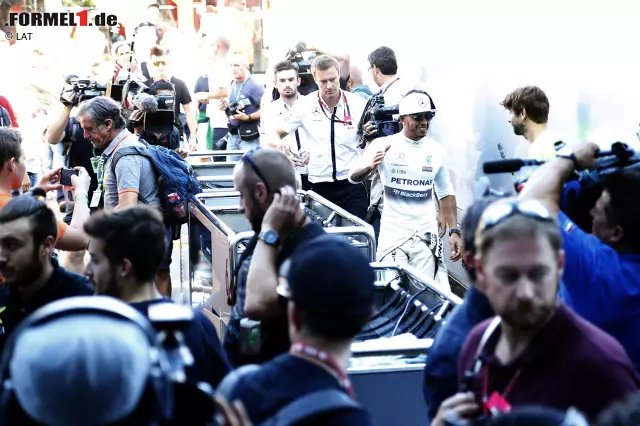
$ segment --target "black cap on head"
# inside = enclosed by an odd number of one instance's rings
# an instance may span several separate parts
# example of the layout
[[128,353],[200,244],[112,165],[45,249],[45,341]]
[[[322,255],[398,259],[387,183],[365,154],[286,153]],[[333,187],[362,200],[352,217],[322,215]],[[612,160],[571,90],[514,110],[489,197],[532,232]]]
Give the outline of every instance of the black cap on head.
[[311,332],[327,338],[348,339],[355,337],[370,318],[374,304],[375,274],[366,257],[357,249],[342,238],[326,235],[309,241],[299,246],[289,260],[283,266],[280,273],[288,280],[288,289],[281,286],[277,289],[280,295],[294,302],[297,308],[305,314],[305,324]]

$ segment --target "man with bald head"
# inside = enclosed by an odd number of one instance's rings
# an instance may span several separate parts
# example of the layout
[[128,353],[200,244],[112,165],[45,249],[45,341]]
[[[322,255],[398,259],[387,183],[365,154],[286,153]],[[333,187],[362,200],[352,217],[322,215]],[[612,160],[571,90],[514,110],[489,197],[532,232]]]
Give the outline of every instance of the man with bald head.
[[[230,135],[227,144],[227,150],[240,150],[247,151],[260,145],[259,125],[261,114],[260,108],[261,100],[264,94],[264,88],[261,84],[254,80],[249,72],[247,60],[244,55],[235,53],[230,60],[231,73],[233,78],[229,92],[228,101],[222,103],[220,108],[226,111],[228,118],[228,127]],[[233,156],[231,160],[236,161],[240,158]]]
[[[247,152],[236,166],[233,177],[235,189],[240,192],[242,210],[256,233],[241,256],[236,272],[236,285],[231,296],[234,305],[225,336],[224,345],[231,363],[236,367],[244,364],[265,362],[289,350],[290,345],[285,306],[281,305],[276,290],[279,280],[279,269],[301,244],[324,234],[323,226],[309,220],[305,215],[296,192],[296,173],[293,165],[284,153],[276,149],[257,148]],[[255,336],[260,336],[259,342],[254,342]]]
[[351,92],[356,94],[367,100],[373,96],[372,92],[368,86],[364,84],[363,79],[362,73],[359,67],[351,65],[350,69],[350,73],[348,83],[348,87]]

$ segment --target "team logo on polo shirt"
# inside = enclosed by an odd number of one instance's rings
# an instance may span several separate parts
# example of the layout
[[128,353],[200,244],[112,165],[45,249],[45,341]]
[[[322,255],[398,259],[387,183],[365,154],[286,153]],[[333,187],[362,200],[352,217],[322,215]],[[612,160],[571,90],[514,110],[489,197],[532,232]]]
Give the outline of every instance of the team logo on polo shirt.
[[401,152],[396,152],[396,160],[400,161],[404,161],[405,159],[405,154]]
[[432,160],[432,155],[428,155],[426,158],[426,164],[431,164]]
[[318,115],[320,114],[320,110],[319,107],[314,107],[312,110],[312,114],[314,115]]

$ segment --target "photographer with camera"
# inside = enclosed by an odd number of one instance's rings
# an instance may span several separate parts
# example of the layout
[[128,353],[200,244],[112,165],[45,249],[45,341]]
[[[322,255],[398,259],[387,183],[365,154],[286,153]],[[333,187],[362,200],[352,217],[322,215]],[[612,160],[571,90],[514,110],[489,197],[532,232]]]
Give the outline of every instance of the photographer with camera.
[[[152,145],[162,146],[168,149],[176,151],[180,149],[180,133],[174,124],[173,115],[174,89],[171,83],[161,80],[152,84],[147,93],[140,93],[133,101],[135,108],[128,120],[132,128],[130,130],[141,139]],[[171,114],[166,114],[166,122],[155,123],[154,117],[158,110],[171,112]],[[151,122],[152,128],[149,130],[150,122]]]
[[[370,144],[350,172],[350,180],[354,182],[364,182],[378,169],[385,189],[383,194],[386,206],[382,216],[377,255],[378,260],[411,265],[433,280],[435,285],[445,293],[450,291],[447,270],[442,257],[442,240],[448,224],[450,231],[451,261],[457,261],[460,257],[460,232],[457,228],[457,210],[455,193],[445,164],[446,152],[443,146],[427,134],[430,124],[436,113],[435,105],[427,92],[411,91],[400,101],[399,112],[403,127],[402,133],[377,139]],[[436,213],[434,190],[439,201],[440,213]]]
[[366,101],[357,95],[340,89],[340,64],[334,57],[320,56],[314,59],[311,69],[315,81],[320,89],[304,97],[296,103],[287,122],[282,123],[277,131],[278,136],[282,139],[299,129],[301,134],[305,135],[307,141],[305,149],[308,153],[308,164],[306,158],[302,163],[308,167],[310,185],[312,190],[360,219],[365,217],[368,203],[367,189],[363,183],[354,184],[349,181],[349,169],[354,165],[361,153],[360,142],[357,132],[357,125],[364,111]]
[[[88,250],[91,256],[84,273],[96,287],[96,293],[117,298],[129,304],[146,316],[150,307],[162,303],[171,303],[171,300],[158,293],[154,281],[156,271],[164,260],[167,249],[163,219],[157,210],[144,206],[134,206],[126,209],[102,212],[91,217],[84,227],[85,231],[91,238]],[[185,332],[185,343],[190,348],[195,360],[193,367],[189,369],[189,380],[193,383],[205,381],[215,388],[230,369],[228,362],[215,328],[211,322],[202,312],[194,311],[195,319]]]
[[495,202],[483,212],[476,234],[476,257],[474,263],[478,289],[487,296],[496,316],[481,323],[472,329],[462,349],[458,363],[459,393],[442,402],[432,426],[444,426],[452,415],[464,421],[497,416],[513,408],[528,405],[540,405],[563,410],[574,406],[592,420],[611,403],[639,390],[640,380],[624,349],[614,338],[585,320],[558,299],[559,283],[567,266],[561,233],[552,213],[536,200],[507,199]]
[[[93,146],[89,140],[85,137],[84,132],[77,118],[71,116],[73,111],[79,105],[82,94],[75,90],[72,85],[67,85],[61,96],[61,100],[63,107],[59,116],[46,128],[45,138],[48,143],[52,145],[57,145],[61,143],[65,149],[66,162],[65,166],[70,168],[83,167],[89,174],[91,178],[91,184],[88,195],[90,201],[98,185],[98,179],[92,163],[92,158],[96,158],[102,154],[102,150]],[[74,208],[73,203],[67,203],[64,221],[68,224],[70,223]]]
[[[290,118],[291,111],[296,101],[304,97],[298,91],[300,80],[297,66],[289,61],[282,61],[274,66],[274,86],[278,92],[279,98],[264,107],[263,121],[265,126],[262,137],[268,138],[272,136],[279,127]],[[308,173],[306,165],[309,159],[309,155],[304,148],[307,144],[305,133],[297,129],[294,133],[273,144],[270,140],[264,141],[271,147],[279,147],[287,154],[294,164],[301,180],[301,186],[303,190],[308,190],[310,186],[308,179]]]
[[180,106],[184,109],[187,126],[189,133],[188,147],[189,151],[197,151],[197,141],[196,139],[197,131],[195,110],[192,109],[192,99],[188,89],[184,81],[172,75],[169,68],[170,58],[164,48],[156,45],[150,49],[150,59],[152,66],[152,77],[145,82],[146,87],[151,87],[154,82],[163,80],[168,82],[174,87],[174,125],[179,131],[181,137],[185,130],[181,120]]
[[[248,151],[253,148],[260,146],[260,136],[259,127],[261,115],[261,101],[264,94],[264,87],[253,79],[249,72],[246,56],[241,54],[234,54],[230,61],[231,71],[233,78],[229,91],[228,101],[222,99],[220,103],[220,109],[226,112],[228,119],[229,138],[227,142],[226,150],[239,150]],[[238,161],[241,157],[233,156],[231,161]]]
[[595,164],[595,157],[599,150],[597,144],[584,143],[575,147],[571,156],[561,156],[547,163],[534,172],[521,194],[522,199],[536,199],[544,203],[553,214],[557,214],[564,242],[565,268],[559,295],[576,312],[617,339],[626,350],[636,367],[640,370],[640,295],[637,290],[640,286],[640,204],[635,195],[640,187],[640,170],[621,170],[604,177],[601,183],[603,191],[590,212],[593,220],[591,230],[581,230],[560,208],[564,186],[576,171],[592,168]]

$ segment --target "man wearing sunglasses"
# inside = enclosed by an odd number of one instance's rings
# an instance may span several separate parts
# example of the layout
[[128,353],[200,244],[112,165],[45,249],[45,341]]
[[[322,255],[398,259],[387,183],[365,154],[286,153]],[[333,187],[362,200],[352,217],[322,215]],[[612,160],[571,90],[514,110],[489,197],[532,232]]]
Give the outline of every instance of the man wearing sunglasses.
[[[430,123],[435,114],[435,105],[427,92],[411,91],[400,101],[399,110],[403,128],[402,133],[376,139],[366,148],[364,153],[350,173],[350,181],[363,182],[371,177],[375,170],[379,171],[384,187],[384,209],[382,214],[377,256],[378,260],[411,265],[433,280],[436,286],[443,291],[450,291],[447,270],[442,257],[442,240],[448,224],[450,228],[451,260],[456,261],[460,259],[460,238],[457,226],[457,211],[455,195],[445,163],[446,153],[444,147],[427,135]],[[433,195],[434,189],[439,200],[440,212],[438,218]]]
[[606,177],[603,183],[604,190],[590,212],[593,219],[591,230],[582,230],[560,210],[563,188],[575,171],[594,167],[598,145],[591,143],[585,143],[575,147],[573,155],[557,158],[538,169],[527,183],[521,196],[525,199],[537,199],[543,202],[553,213],[557,213],[563,235],[566,255],[566,266],[560,293],[561,297],[573,309],[588,320],[609,333],[623,345],[636,367],[640,370],[640,203],[637,198],[640,181],[640,170],[621,171]]
[[[255,148],[244,155],[234,170],[234,186],[240,193],[242,210],[250,223],[255,234],[240,258],[238,270],[231,272],[236,273],[236,287],[232,296],[235,302],[224,338],[224,346],[230,361],[234,366],[267,361],[289,350],[290,344],[287,326],[286,311],[281,304],[276,291],[278,284],[278,271],[282,263],[294,253],[302,243],[325,233],[321,225],[308,219],[304,213],[295,190],[296,182],[296,173],[291,162],[282,151],[273,149]],[[259,329],[260,340],[253,351],[245,350],[250,346],[244,336],[252,335],[256,327],[249,329],[243,325],[242,320],[247,317],[260,322]]]
[[458,369],[461,392],[442,402],[432,426],[441,426],[451,414],[469,421],[479,416],[492,417],[521,406],[540,405],[563,410],[574,406],[592,420],[612,402],[617,401],[638,390],[640,382],[634,367],[621,345],[609,335],[586,321],[558,299],[559,283],[566,265],[562,237],[558,224],[550,212],[537,200],[501,200],[488,207],[482,215],[476,234],[476,248],[475,269],[478,289],[487,296],[496,316],[477,325],[469,334],[460,354]]

